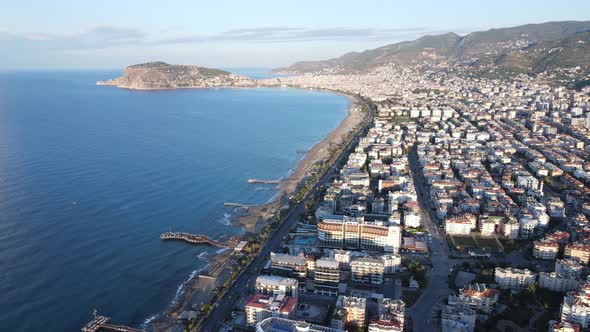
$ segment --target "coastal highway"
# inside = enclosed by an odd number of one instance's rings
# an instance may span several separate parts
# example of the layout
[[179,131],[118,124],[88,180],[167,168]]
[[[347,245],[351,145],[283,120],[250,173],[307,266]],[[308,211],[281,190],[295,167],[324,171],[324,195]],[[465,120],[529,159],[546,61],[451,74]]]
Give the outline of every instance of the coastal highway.
[[214,332],[218,331],[221,325],[229,316],[235,303],[245,292],[253,286],[260,271],[269,258],[271,252],[275,252],[280,250],[283,239],[296,225],[304,211],[306,201],[315,196],[321,184],[330,182],[331,178],[336,170],[336,166],[346,161],[350,150],[358,143],[360,136],[372,123],[374,112],[371,104],[359,99],[362,102],[369,108],[369,115],[349,142],[342,150],[331,166],[327,168],[302,201],[291,208],[283,220],[279,225],[274,235],[267,240],[262,247],[260,252],[246,268],[245,272],[240,275],[223,297],[217,302],[209,316],[201,326],[199,331],[210,332]]

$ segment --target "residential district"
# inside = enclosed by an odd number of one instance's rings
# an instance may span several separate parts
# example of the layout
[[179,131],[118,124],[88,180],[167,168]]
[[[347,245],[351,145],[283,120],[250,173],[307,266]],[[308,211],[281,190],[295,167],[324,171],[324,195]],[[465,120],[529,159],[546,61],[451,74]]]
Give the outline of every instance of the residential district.
[[522,75],[509,80],[488,78],[449,71],[429,71],[386,65],[364,74],[317,73],[274,79],[266,83],[336,90],[372,100],[373,120],[354,145],[335,175],[323,183],[318,199],[312,200],[283,238],[280,250],[266,254],[256,276],[241,289],[241,295],[233,302],[222,328],[228,330],[283,331],[519,331],[581,331],[590,328],[590,283],[588,267],[590,260],[590,87],[578,91],[551,84],[544,73],[534,78]]

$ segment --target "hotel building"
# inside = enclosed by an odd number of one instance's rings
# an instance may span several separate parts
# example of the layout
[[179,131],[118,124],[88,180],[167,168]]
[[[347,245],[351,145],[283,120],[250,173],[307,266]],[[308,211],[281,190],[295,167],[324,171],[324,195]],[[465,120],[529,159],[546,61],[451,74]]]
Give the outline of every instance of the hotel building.
[[336,248],[355,249],[361,249],[374,251],[397,252],[401,244],[401,225],[378,221],[373,222],[365,221],[363,217],[332,216],[329,218],[324,219],[318,223],[318,237],[320,246]]

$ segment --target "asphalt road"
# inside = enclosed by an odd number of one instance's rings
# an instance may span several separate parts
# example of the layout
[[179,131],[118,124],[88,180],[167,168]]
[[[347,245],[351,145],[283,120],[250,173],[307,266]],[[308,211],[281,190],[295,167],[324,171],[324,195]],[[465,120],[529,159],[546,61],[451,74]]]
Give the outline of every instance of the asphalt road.
[[450,291],[448,285],[448,274],[455,263],[449,259],[449,250],[444,232],[438,229],[433,221],[434,217],[433,213],[427,203],[429,194],[421,173],[416,152],[412,148],[409,158],[410,168],[412,172],[415,186],[421,210],[421,216],[423,224],[426,228],[432,239],[430,243],[431,259],[433,266],[429,272],[429,278],[427,286],[423,291],[420,297],[413,306],[406,311],[407,316],[411,317],[413,324],[413,330],[418,332],[440,330],[440,326],[435,326],[434,321],[439,307],[439,303],[449,295]]
[[279,251],[281,247],[283,237],[287,235],[291,229],[295,227],[304,211],[306,201],[316,195],[321,183],[328,183],[336,170],[335,166],[345,161],[349,154],[348,151],[357,144],[360,137],[360,133],[367,127],[371,125],[374,112],[370,105],[371,104],[367,104],[370,111],[369,121],[357,132],[330,167],[329,166],[303,200],[291,209],[290,209],[285,218],[279,225],[274,235],[266,241],[262,247],[261,251],[246,268],[245,272],[241,274],[226,293],[224,297],[217,302],[209,316],[201,326],[199,331],[210,332],[218,331],[221,325],[229,316],[237,300],[243,295],[245,291],[252,288],[261,269],[267,261],[271,252]]

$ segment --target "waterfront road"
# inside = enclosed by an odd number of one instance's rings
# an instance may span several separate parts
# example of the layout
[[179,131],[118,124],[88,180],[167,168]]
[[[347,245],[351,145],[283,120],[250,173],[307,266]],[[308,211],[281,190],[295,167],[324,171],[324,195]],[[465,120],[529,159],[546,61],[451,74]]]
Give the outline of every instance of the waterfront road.
[[222,323],[229,317],[235,303],[245,292],[253,286],[260,271],[269,258],[271,252],[276,252],[280,250],[283,239],[292,228],[296,227],[297,222],[301,217],[304,212],[306,201],[315,196],[321,184],[328,183],[336,170],[334,166],[339,165],[347,159],[350,150],[357,144],[361,134],[372,124],[373,114],[374,113],[371,105],[367,103],[369,110],[369,117],[340,153],[340,154],[324,172],[302,201],[291,208],[283,220],[279,225],[273,236],[266,241],[262,247],[260,252],[246,268],[245,272],[240,275],[223,297],[215,305],[209,316],[201,326],[199,331],[210,332],[218,331]]
[[430,246],[432,266],[429,272],[429,278],[427,286],[423,291],[421,295],[414,305],[407,310],[407,316],[411,317],[413,324],[413,331],[431,331],[440,330],[440,326],[435,326],[435,316],[438,310],[438,304],[449,295],[448,278],[450,271],[454,264],[449,258],[449,251],[448,246],[444,232],[437,227],[433,221],[436,220],[433,212],[429,203],[429,193],[420,169],[416,150],[414,147],[409,154],[409,161],[421,210],[421,216],[423,224],[426,228],[432,239]]

